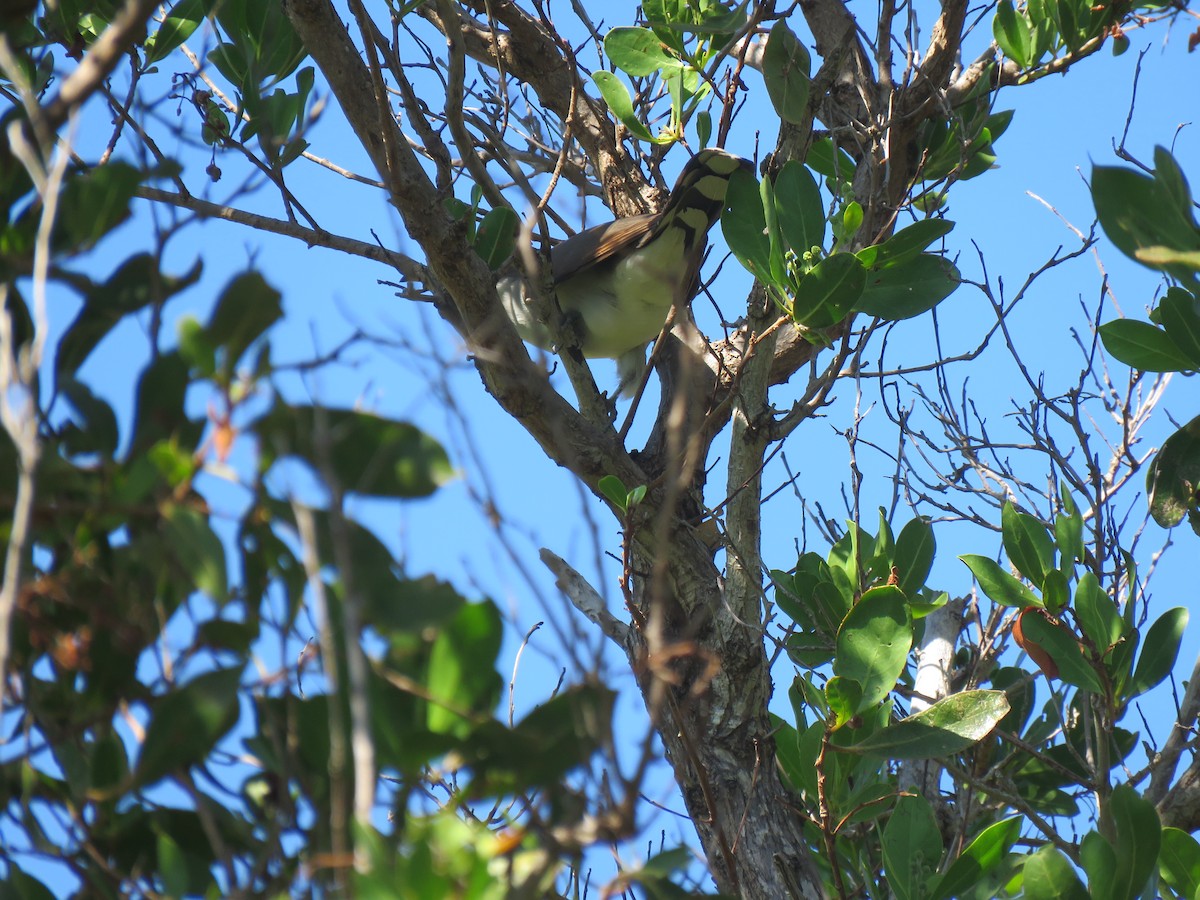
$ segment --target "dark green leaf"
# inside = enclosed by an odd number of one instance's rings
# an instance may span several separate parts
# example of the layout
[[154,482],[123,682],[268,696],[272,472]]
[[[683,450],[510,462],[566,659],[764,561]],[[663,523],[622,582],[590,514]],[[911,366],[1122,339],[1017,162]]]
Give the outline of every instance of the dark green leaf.
[[1174,668],[1183,634],[1189,620],[1189,610],[1183,607],[1176,607],[1165,612],[1154,622],[1146,633],[1141,652],[1128,689],[1128,696],[1134,697],[1146,692],[1164,680]]
[[1119,319],[1101,325],[1099,331],[1104,347],[1113,357],[1129,366],[1149,371],[1158,372],[1186,371],[1195,368],[1194,364],[1167,332],[1149,323],[1130,319]]
[[225,349],[227,366],[231,369],[255,340],[282,317],[281,294],[266,283],[261,273],[249,271],[234,277],[222,292],[206,330],[212,345]]
[[1022,617],[1021,625],[1026,637],[1049,654],[1057,666],[1061,680],[1094,693],[1103,694],[1104,690],[1096,672],[1085,658],[1076,638],[1064,626],[1052,624],[1041,615],[1029,614]]
[[1042,606],[1041,600],[1020,581],[991,559],[982,555],[966,554],[958,558],[968,566],[986,596],[994,602],[1001,605],[1022,608],[1030,606]]
[[1055,568],[1047,572],[1042,582],[1042,597],[1045,608],[1052,614],[1056,615],[1070,603],[1070,591],[1067,576]]
[[844,619],[837,635],[837,652],[834,664],[834,673],[855,680],[862,686],[862,695],[856,712],[862,712],[876,705],[890,693],[904,669],[913,639],[912,625],[909,620],[903,594],[896,587],[884,586],[867,591]]
[[942,757],[960,752],[986,737],[1009,711],[1009,704],[1002,690],[969,690],[947,696],[923,711],[888,726],[848,749],[856,752],[884,756],[893,759],[921,759]]
[[146,368],[139,379],[131,455],[144,453],[162,440],[172,440],[187,453],[195,450],[205,424],[188,418],[186,412],[186,395],[189,382],[187,365],[178,352],[162,354]]
[[867,273],[861,262],[851,253],[835,253],[822,260],[799,281],[793,300],[793,319],[798,323],[814,328],[823,328],[840,322],[865,297],[864,290],[867,280]]
[[1174,251],[1200,251],[1200,233],[1193,222],[1190,208],[1181,202],[1176,189],[1167,183],[1126,168],[1097,166],[1093,168],[1091,186],[1098,218],[1107,236],[1127,256],[1135,258],[1138,250],[1146,247],[1161,246]]
[[910,794],[899,797],[889,820],[882,833],[881,840],[885,875],[894,895],[900,900],[921,900],[925,895],[924,886],[929,877],[935,872],[941,857],[943,846],[942,838],[931,805],[923,796]]
[[1125,630],[1125,624],[1113,600],[1103,589],[1094,573],[1088,571],[1082,575],[1076,588],[1074,605],[1075,613],[1083,632],[1092,642],[1098,653],[1105,654],[1121,637]]
[[1020,511],[1010,502],[1006,502],[1002,509],[1002,526],[1003,544],[1010,561],[1027,580],[1035,584],[1041,584],[1046,572],[1054,568],[1054,545],[1043,523],[1036,518]]
[[146,64],[151,65],[163,59],[184,42],[196,30],[206,13],[206,3],[202,0],[179,0],[171,8],[159,29],[147,39],[145,46],[146,52]]
[[835,146],[831,138],[821,138],[813,142],[804,162],[818,173],[837,182],[847,182],[852,179],[856,170],[856,165],[852,157],[843,150]]
[[1158,310],[1160,321],[1170,340],[1191,363],[1191,368],[1200,368],[1200,302],[1188,291],[1179,287],[1170,287],[1160,304]]
[[1163,527],[1173,527],[1186,516],[1192,516],[1193,526],[1200,534],[1200,523],[1195,518],[1200,508],[1200,416],[1197,416],[1167,438],[1151,465],[1147,475],[1147,489],[1150,511],[1156,522]]
[[798,161],[789,160],[781,169],[775,181],[774,190],[776,200],[779,226],[791,250],[801,256],[815,247],[824,246],[826,222],[819,188],[807,168]]
[[72,422],[62,429],[62,438],[68,453],[96,453],[106,458],[112,458],[116,452],[119,436],[116,415],[107,402],[95,396],[87,385],[68,376],[60,376],[57,387],[74,409],[77,416],[72,417]]
[[426,497],[452,476],[453,472],[444,450],[435,440],[410,424],[383,418],[366,412],[305,406],[291,407],[279,402],[272,411],[258,421],[258,431],[268,451],[275,457],[295,456],[304,460],[325,477],[335,480],[343,491],[389,497]]
[[129,216],[129,205],[143,178],[143,173],[125,162],[112,162],[69,178],[60,200],[59,213],[56,220],[56,244],[65,252],[76,252],[88,249]]
[[124,317],[170,297],[195,283],[202,273],[199,261],[186,275],[178,277],[170,276],[159,271],[156,258],[150,254],[140,254],[127,259],[105,283],[90,290],[82,308],[61,339],[55,359],[56,371],[61,374],[74,374],[99,343]]
[[172,550],[173,560],[181,571],[172,575],[186,574],[186,587],[181,593],[185,596],[192,590],[200,590],[219,604],[228,599],[228,586],[224,547],[210,526],[207,517],[189,507],[177,504],[167,507],[162,523],[163,534]]
[[1114,789],[1108,800],[1109,812],[1116,831],[1114,850],[1117,861],[1115,880],[1111,883],[1110,896],[1120,898],[1139,896],[1156,867],[1161,843],[1161,824],[1153,804],[1142,796],[1130,784],[1121,784]]
[[216,744],[236,723],[239,711],[238,690],[240,682],[240,669],[230,668],[206,673],[195,678],[184,686],[173,689],[155,704],[135,770],[134,783],[138,786],[147,786],[177,770],[188,768],[204,759]]
[[927,519],[917,518],[907,523],[901,531],[896,543],[894,559],[899,578],[899,587],[910,600],[916,597],[928,578],[936,551],[936,543],[932,527]]
[[943,257],[924,253],[904,263],[872,271],[867,277],[861,297],[854,310],[888,320],[901,320],[914,317],[930,310],[956,290],[961,281],[961,276],[955,265]]
[[722,231],[731,252],[756,278],[765,283],[771,283],[771,244],[766,230],[767,225],[758,182],[751,174],[739,169],[730,177],[726,195],[726,208],[721,217]]
[[509,207],[496,207],[485,215],[479,225],[474,244],[476,251],[492,270],[496,271],[508,259],[512,256],[517,231],[520,225],[520,220],[516,212]]
[[1066,485],[1061,485],[1062,512],[1055,517],[1055,539],[1060,557],[1060,565],[1065,575],[1072,572],[1076,561],[1083,559],[1083,548],[1082,533],[1083,521]]
[[283,79],[297,68],[306,55],[305,49],[279,4],[273,0],[240,0],[240,2],[219,4],[217,17],[225,36],[236,44],[236,51],[242,58],[245,69],[241,79],[233,81],[245,95],[258,92],[260,82],[268,78],[272,82]]
[[793,124],[805,124],[808,114],[808,101],[810,85],[810,54],[788,26],[784,18],[776,21],[769,34],[763,58],[763,75],[769,97],[776,111],[783,120]]
[[907,226],[882,243],[861,250],[857,254],[869,268],[879,268],[902,265],[918,257],[933,243],[950,232],[954,226],[953,222],[940,218],[930,218],[917,221]]

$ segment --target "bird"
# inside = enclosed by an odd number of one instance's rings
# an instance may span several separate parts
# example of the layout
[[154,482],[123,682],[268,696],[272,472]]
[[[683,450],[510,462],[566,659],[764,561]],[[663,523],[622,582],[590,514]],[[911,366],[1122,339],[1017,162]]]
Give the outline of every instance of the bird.
[[[622,394],[636,382],[645,367],[645,345],[660,333],[673,305],[689,303],[696,289],[698,272],[707,244],[707,234],[723,211],[729,179],[739,170],[753,171],[749,161],[720,149],[711,148],[698,151],[685,166],[661,211],[621,218],[581,231],[554,246],[550,254],[554,290],[563,319],[557,332],[577,336],[580,352],[587,357],[617,359]],[[552,331],[538,314],[537,293],[521,266],[515,262],[504,269],[496,287],[505,312],[523,339],[545,350],[558,350]]]

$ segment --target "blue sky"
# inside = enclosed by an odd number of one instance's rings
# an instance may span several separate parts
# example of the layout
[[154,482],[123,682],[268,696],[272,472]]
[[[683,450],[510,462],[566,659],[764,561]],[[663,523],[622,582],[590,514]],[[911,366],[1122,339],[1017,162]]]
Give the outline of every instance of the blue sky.
[[[353,510],[398,553],[414,576],[432,572],[473,597],[490,596],[512,619],[507,665],[522,635],[538,620],[579,628],[582,620],[557,595],[536,554],[543,545],[573,563],[620,608],[614,564],[597,564],[601,552],[619,552],[618,526],[604,507],[541,455],[535,443],[487,397],[453,329],[378,283],[395,273],[368,262],[218,221],[189,226],[168,243],[164,267],[182,273],[199,257],[206,264],[203,281],[167,306],[168,334],[182,315],[205,316],[223,283],[248,264],[255,265],[283,293],[286,319],[270,333],[276,363],[299,362],[329,351],[356,327],[382,340],[349,350],[344,361],[310,376],[278,379],[293,400],[305,396],[332,405],[355,405],[412,421],[444,441],[462,476],[429,499],[396,505],[353,499]],[[998,146],[998,168],[952,189],[948,217],[957,223],[946,244],[968,280],[982,277],[975,247],[983,252],[990,274],[1014,289],[1059,246],[1074,247],[1078,239],[1033,193],[1085,232],[1094,217],[1085,181],[1092,163],[1114,164],[1112,146],[1126,126],[1138,50],[1147,49],[1127,149],[1147,161],[1155,144],[1171,145],[1184,170],[1200,180],[1200,155],[1194,127],[1179,129],[1197,116],[1197,56],[1185,52],[1185,33],[1131,32],[1132,49],[1119,59],[1104,51],[1069,73],[1001,92],[995,107],[1018,112]],[[776,496],[766,508],[764,558],[771,567],[788,568],[806,532],[809,550],[827,550],[804,519],[799,495],[840,521],[848,457],[843,430],[855,409],[855,384],[845,380],[824,415],[802,426],[784,448],[797,484]],[[1084,361],[1069,337],[1072,327],[1086,335],[1088,324],[1079,304],[1094,307],[1102,279],[1096,259],[1089,254],[1044,276],[1009,323],[1029,366],[1046,371],[1048,394],[1070,386]],[[300,160],[285,171],[292,189],[326,230],[420,255],[379,192]],[[146,334],[131,324],[111,336],[81,373],[128,417],[139,358],[146,356]],[[1012,400],[1026,393],[999,340],[976,361],[953,368],[950,377],[969,377],[969,390],[999,434],[1005,431]],[[1184,574],[1195,536],[1180,529],[1171,537],[1151,523],[1142,541],[1143,557],[1172,537],[1181,545],[1165,555],[1151,585],[1155,610],[1190,602],[1195,589]],[[958,595],[970,589],[969,572],[953,557],[960,552],[996,553],[999,537],[958,525],[938,525],[939,553],[931,583]],[[939,308],[944,350],[951,355],[971,349],[991,323],[991,310],[975,290],[965,285]],[[518,708],[527,709],[547,696],[564,661],[550,627],[534,636],[517,679]],[[1159,284],[1153,274],[1125,260],[1102,239],[1098,256],[1126,315],[1143,316]],[[331,102],[309,136],[313,152],[366,175],[370,166]],[[888,338],[887,362],[914,364],[934,358],[932,322],[926,317],[898,326]],[[775,139],[765,95],[752,81],[752,102],[742,113],[728,149],[750,156],[756,137],[768,148]],[[891,468],[883,457],[862,449],[864,525],[874,531],[875,508],[892,497]],[[89,271],[102,271],[151,231],[155,213],[146,207],[87,261]],[[632,683],[618,659],[610,673],[624,693],[621,722],[635,741],[646,726]],[[244,497],[216,473],[202,484],[220,518],[231,521]],[[890,448],[896,439],[867,384],[860,405],[866,433]],[[1195,384],[1177,376],[1162,407],[1183,422],[1197,413]],[[746,294],[750,277],[731,261],[716,289],[727,312]],[[226,198],[239,179],[237,164],[223,153],[224,181],[206,187],[211,200]],[[51,327],[59,334],[74,314],[71,296],[57,293],[51,298]],[[84,123],[79,142],[87,149],[110,133],[105,116],[95,115]],[[281,203],[265,190],[251,202],[255,211],[281,217]],[[494,502],[504,522],[502,539],[480,510],[480,495]],[[778,670],[777,711],[786,714],[787,665]],[[602,360],[593,366],[603,388],[616,385],[612,365]],[[777,463],[767,470],[767,490],[786,483],[790,475]],[[165,90],[155,114],[171,122],[177,103]],[[1200,643],[1191,629],[1180,658],[1189,667]],[[688,837],[688,828],[665,816],[654,824]],[[569,217],[578,202],[563,191],[558,209]],[[1157,721],[1171,712],[1161,691],[1155,697]],[[679,809],[665,782],[653,797]],[[308,491],[304,477],[289,470],[284,482]],[[1162,420],[1148,439],[1158,442],[1171,428]],[[679,150],[665,168],[674,174],[686,156]],[[1144,502],[1130,494],[1127,501],[1138,516]],[[1042,463],[1031,461],[1029,478],[1036,479]],[[903,511],[893,524],[896,532],[910,514]],[[191,178],[193,191],[205,189],[199,176]]]

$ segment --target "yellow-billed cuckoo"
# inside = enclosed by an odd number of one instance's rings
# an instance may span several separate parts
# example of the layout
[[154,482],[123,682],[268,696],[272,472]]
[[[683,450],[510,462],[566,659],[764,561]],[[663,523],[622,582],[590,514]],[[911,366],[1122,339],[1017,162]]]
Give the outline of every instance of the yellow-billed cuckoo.
[[[703,149],[686,164],[661,212],[627,217],[587,229],[555,245],[550,255],[555,293],[565,320],[564,326],[578,336],[584,356],[617,359],[623,390],[639,375],[645,364],[645,345],[660,333],[672,305],[689,303],[694,292],[708,232],[723,210],[728,180],[740,167],[752,171],[749,161],[717,149]],[[535,296],[524,273],[511,266],[496,285],[503,307],[523,339],[544,349],[555,349],[552,334],[536,314],[530,300]]]

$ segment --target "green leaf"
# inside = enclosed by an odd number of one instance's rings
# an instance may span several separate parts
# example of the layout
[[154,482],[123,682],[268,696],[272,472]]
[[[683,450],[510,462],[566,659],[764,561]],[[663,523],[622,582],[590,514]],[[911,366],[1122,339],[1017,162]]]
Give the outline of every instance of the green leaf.
[[151,65],[163,59],[190,37],[204,18],[206,11],[204,0],[179,0],[171,8],[159,29],[147,39],[145,45],[147,66]]
[[1092,172],[1091,188],[1098,218],[1107,236],[1127,256],[1135,259],[1138,250],[1148,247],[1161,246],[1169,250],[1190,252],[1200,250],[1200,234],[1193,221],[1190,207],[1184,202],[1168,179],[1160,180],[1126,168],[1095,166]]
[[1104,654],[1123,636],[1126,626],[1113,600],[1102,587],[1094,573],[1089,571],[1082,575],[1076,588],[1074,606],[1076,616],[1082,629],[1100,654]]
[[1054,545],[1043,523],[1035,517],[1018,511],[1012,503],[1006,501],[1002,509],[1002,527],[1003,545],[1010,561],[1027,580],[1036,584],[1041,584],[1046,573],[1054,568]]
[[898,231],[883,243],[862,249],[857,254],[869,268],[879,268],[902,265],[918,257],[933,243],[948,234],[954,228],[954,222],[941,218],[928,218],[917,221]]
[[646,126],[637,118],[629,92],[624,83],[613,73],[602,70],[592,73],[593,80],[610,110],[627,129],[637,138],[654,143],[664,142],[654,137]]
[[1090,900],[1090,896],[1076,874],[1071,862],[1055,847],[1047,845],[1027,858],[1023,868],[1022,887],[1022,897],[1026,900]]
[[109,459],[115,455],[119,438],[119,432],[116,415],[109,404],[95,395],[87,385],[68,376],[59,376],[57,388],[74,409],[76,415],[61,427],[61,437],[67,453],[95,453]]
[[10,858],[7,862],[6,884],[0,885],[0,897],[4,900],[54,900],[55,896],[42,882],[25,872]]
[[834,717],[832,725],[833,730],[839,729],[858,713],[862,696],[862,687],[858,682],[852,679],[835,675],[828,680],[825,686],[825,696],[828,706]]
[[855,680],[862,686],[862,696],[855,712],[862,712],[881,702],[894,687],[905,667],[913,639],[912,625],[909,621],[904,597],[897,587],[884,586],[868,590],[845,617],[837,634],[837,652],[834,663],[835,674]]
[[131,451],[131,457],[147,451],[162,440],[172,440],[192,451],[198,443],[205,423],[189,419],[187,415],[186,394],[189,383],[188,368],[178,352],[162,354],[142,371],[138,384],[134,430]]
[[835,253],[818,262],[799,282],[793,301],[793,320],[816,329],[830,326],[842,321],[863,297],[867,278],[866,270],[858,259],[851,253]]
[[438,442],[410,424],[380,417],[367,412],[302,406],[294,407],[278,401],[273,410],[258,420],[257,429],[266,451],[274,458],[293,456],[303,459],[317,472],[336,481],[341,490],[384,497],[422,497],[430,494],[454,475],[446,454]]
[[233,44],[231,51],[241,57],[241,79],[234,81],[245,95],[260,92],[260,81],[269,80],[268,86],[284,78],[296,69],[307,55],[304,47],[279,4],[273,0],[241,0],[237,3],[223,3],[218,6],[217,18],[225,35]]
[[1128,688],[1128,697],[1134,697],[1144,693],[1163,681],[1173,671],[1189,616],[1188,608],[1176,607],[1165,612],[1154,622],[1146,633],[1134,672]]
[[1162,828],[1161,846],[1158,861],[1159,875],[1166,884],[1179,895],[1190,898],[1195,897],[1200,890],[1200,843],[1186,831],[1172,827]]
[[932,759],[959,753],[986,737],[1009,711],[1009,703],[1003,690],[969,690],[947,696],[930,707],[878,731],[852,747],[845,748],[853,752],[884,756],[893,759]]
[[1029,68],[1033,61],[1033,41],[1031,27],[1024,17],[1016,12],[1011,0],[1000,0],[993,24],[993,35],[998,45],[1007,57],[1015,62],[1023,69]]
[[781,169],[775,181],[774,188],[780,230],[792,251],[800,256],[816,247],[824,246],[826,223],[819,187],[807,168],[797,160],[789,160]]
[[730,176],[726,194],[726,208],[721,216],[722,231],[731,252],[758,280],[768,284],[772,282],[771,259],[771,247],[758,179],[749,173],[739,169]]
[[1189,212],[1192,205],[1192,198],[1186,178],[1174,157],[1168,150],[1160,145],[1155,147],[1154,154],[1154,179],[1160,185],[1176,206]]
[[1063,572],[1053,568],[1045,574],[1042,583],[1042,597],[1045,608],[1052,614],[1056,615],[1070,603],[1070,591],[1067,577]]
[[623,511],[627,510],[628,491],[621,479],[613,475],[606,475],[601,477],[596,486],[601,494],[616,506]]
[[918,518],[912,520],[905,525],[896,541],[894,560],[898,572],[899,582],[898,586],[911,601],[925,584],[932,566],[936,551],[936,541],[929,520],[925,518]]
[[180,847],[168,834],[160,832],[157,836],[157,848],[158,869],[167,894],[171,896],[182,897],[188,893],[187,863],[185,855]]
[[1197,416],[1166,439],[1147,472],[1147,490],[1151,515],[1161,527],[1173,527],[1189,514],[1192,518],[1193,527],[1200,534],[1200,416]]
[[780,230],[778,218],[778,210],[775,198],[774,187],[770,180],[764,178],[759,182],[760,196],[763,208],[770,253],[769,262],[771,275],[770,284],[781,286],[788,284],[788,277],[783,236]]
[[239,715],[239,699],[240,669],[230,668],[204,673],[181,687],[174,688],[155,704],[135,769],[134,786],[147,786],[177,770],[185,769],[203,760],[217,743],[236,723]]
[[769,97],[776,111],[783,120],[793,124],[802,125],[807,121],[811,61],[809,52],[786,24],[786,20],[782,18],[776,21],[769,34],[763,58],[762,71]]
[[1075,561],[1082,560],[1084,555],[1082,535],[1083,519],[1070,494],[1066,485],[1061,485],[1062,512],[1055,517],[1055,538],[1060,557],[1060,565],[1064,573],[1069,575],[1073,571]]
[[805,164],[821,175],[837,183],[849,182],[853,177],[857,167],[854,160],[848,153],[836,146],[830,137],[814,140],[805,159]]
[[125,316],[164,301],[198,281],[202,268],[199,261],[186,275],[176,277],[159,271],[156,258],[150,254],[138,254],[124,261],[105,283],[88,291],[84,305],[67,329],[60,341],[55,361],[56,373],[73,374],[85,361],[99,343]]
[[431,731],[465,737],[472,731],[472,720],[463,716],[477,715],[486,719],[499,696],[500,680],[494,669],[503,634],[503,627],[499,612],[491,602],[467,604],[438,633],[431,648],[428,665],[427,686],[430,698],[427,715],[427,726]]
[[1153,804],[1144,798],[1130,784],[1121,784],[1114,789],[1108,800],[1108,807],[1116,832],[1114,847],[1117,862],[1115,878],[1110,887],[1110,897],[1121,898],[1139,896],[1156,867],[1161,843],[1161,823]]
[[1200,368],[1200,305],[1190,292],[1180,287],[1170,287],[1158,308],[1159,319],[1170,340],[1191,363],[1191,368]]
[[1196,368],[1194,364],[1167,332],[1149,323],[1130,319],[1119,319],[1100,325],[1099,332],[1105,349],[1116,359],[1132,367],[1154,372],[1186,371]]
[[514,210],[509,207],[500,206],[488,211],[480,223],[474,241],[474,248],[492,271],[498,270],[512,255],[515,242],[515,237],[520,225],[520,219]]
[[882,833],[881,840],[885,875],[894,895],[900,900],[921,900],[924,896],[924,886],[930,875],[936,871],[943,849],[941,834],[929,800],[919,795],[902,795],[898,799],[890,818]]
[[1062,681],[1097,694],[1104,694],[1104,689],[1095,671],[1085,658],[1074,635],[1063,626],[1050,623],[1041,614],[1029,614],[1022,618],[1021,625],[1026,637],[1046,651],[1056,664]]
[[927,900],[949,900],[964,895],[968,890],[981,882],[1005,858],[1020,835],[1024,817],[1017,815],[992,824],[979,833],[935,883],[930,886]]
[[1033,606],[1039,607],[1043,605],[1041,600],[1018,579],[1005,570],[993,560],[985,556],[973,554],[965,554],[958,557],[971,571],[986,596],[994,602],[1001,605],[1022,608]]
[[55,241],[57,249],[72,253],[90,249],[103,237],[128,217],[130,204],[145,175],[130,164],[118,161],[94,168],[85,173],[75,175],[68,180],[60,199],[59,213],[55,221]]
[[872,271],[867,277],[861,298],[855,306],[855,311],[893,321],[911,318],[930,310],[956,290],[961,282],[961,276],[956,266],[944,257],[928,254],[921,254],[904,263]]
[[[493,796],[549,787],[559,788],[567,773],[587,763],[596,750],[611,745],[614,693],[603,685],[585,683],[566,689],[537,707],[509,730],[490,717],[470,733],[463,746],[457,748],[466,764],[476,771],[468,792],[469,797]],[[499,686],[500,678],[489,672]]]
[[247,349],[283,315],[280,293],[269,285],[259,272],[248,271],[234,277],[223,291],[206,328],[207,335],[212,344],[225,350],[227,369],[231,370]]
[[646,28],[621,26],[611,29],[603,41],[605,54],[616,67],[632,77],[643,77],[651,75],[661,69],[681,66],[680,61],[664,51],[661,40],[654,32]]
[[201,591],[218,603],[224,603],[229,596],[224,547],[210,526],[207,517],[187,506],[177,504],[167,507],[161,526],[174,560],[187,577],[187,589],[182,592],[184,596],[192,589]]

